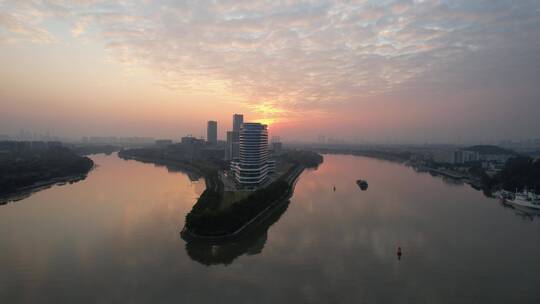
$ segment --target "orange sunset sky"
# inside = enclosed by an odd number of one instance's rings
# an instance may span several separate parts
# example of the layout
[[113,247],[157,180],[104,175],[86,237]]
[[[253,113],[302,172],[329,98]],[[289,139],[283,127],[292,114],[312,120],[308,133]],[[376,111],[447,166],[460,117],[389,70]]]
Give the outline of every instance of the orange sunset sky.
[[315,140],[319,134],[351,141],[460,142],[540,137],[540,3],[531,0],[471,1],[416,0],[376,1],[164,1],[35,0],[8,1],[0,1],[0,134],[14,134],[20,129],[69,137],[114,135],[176,138],[188,134],[204,137],[207,120],[218,120],[220,139],[231,126],[233,113],[243,113],[247,121],[259,121],[269,124],[271,134],[286,140]]

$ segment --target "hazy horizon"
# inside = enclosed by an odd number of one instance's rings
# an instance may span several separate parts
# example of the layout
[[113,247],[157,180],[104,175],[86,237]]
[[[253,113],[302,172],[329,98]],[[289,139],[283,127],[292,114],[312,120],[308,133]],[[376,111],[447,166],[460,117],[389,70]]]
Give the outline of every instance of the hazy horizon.
[[64,137],[101,136],[134,136],[177,139],[184,135],[205,136],[207,120],[218,120],[218,137],[224,140],[226,131],[232,129],[232,114],[243,113],[246,121],[268,123],[271,136],[278,136],[285,141],[316,141],[319,135],[355,142],[468,143],[540,137],[540,85],[540,3],[534,0],[466,1],[422,0],[370,1],[136,1],[64,0],[30,1],[0,1],[0,134],[14,135],[21,129]]

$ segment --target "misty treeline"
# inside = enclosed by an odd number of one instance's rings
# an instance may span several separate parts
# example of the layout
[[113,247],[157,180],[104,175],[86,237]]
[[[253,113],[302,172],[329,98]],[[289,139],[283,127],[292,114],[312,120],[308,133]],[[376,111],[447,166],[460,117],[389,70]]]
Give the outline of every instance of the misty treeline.
[[540,159],[535,159],[528,157],[515,157],[517,158],[512,158],[507,161],[504,167],[499,173],[494,176],[490,182],[492,186],[496,185],[500,185],[501,188],[509,191],[522,190],[526,189],[540,193]]
[[57,147],[52,147],[42,150],[20,151],[12,155],[10,158],[0,161],[0,194],[5,195],[13,194],[21,190],[39,183],[59,178],[86,174],[93,167],[94,163],[90,158],[80,156],[73,151],[64,147],[59,146]]

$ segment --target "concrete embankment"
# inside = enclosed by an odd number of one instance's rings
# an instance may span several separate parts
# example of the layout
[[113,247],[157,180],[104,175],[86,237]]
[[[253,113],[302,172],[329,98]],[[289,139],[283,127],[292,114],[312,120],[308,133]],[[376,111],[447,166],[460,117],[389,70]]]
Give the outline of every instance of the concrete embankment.
[[468,177],[468,176],[461,174],[460,173],[448,170],[437,169],[429,167],[423,167],[423,169],[437,175],[439,175],[458,180],[464,179]]

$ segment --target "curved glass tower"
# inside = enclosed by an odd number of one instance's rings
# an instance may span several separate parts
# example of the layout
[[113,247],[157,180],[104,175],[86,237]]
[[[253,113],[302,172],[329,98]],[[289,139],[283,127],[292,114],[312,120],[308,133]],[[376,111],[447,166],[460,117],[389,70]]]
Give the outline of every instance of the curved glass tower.
[[235,178],[238,183],[245,186],[253,186],[255,187],[265,182],[271,169],[268,160],[268,137],[267,126],[259,123],[243,123],[240,130],[239,143],[239,159],[231,163],[231,166],[235,175]]

